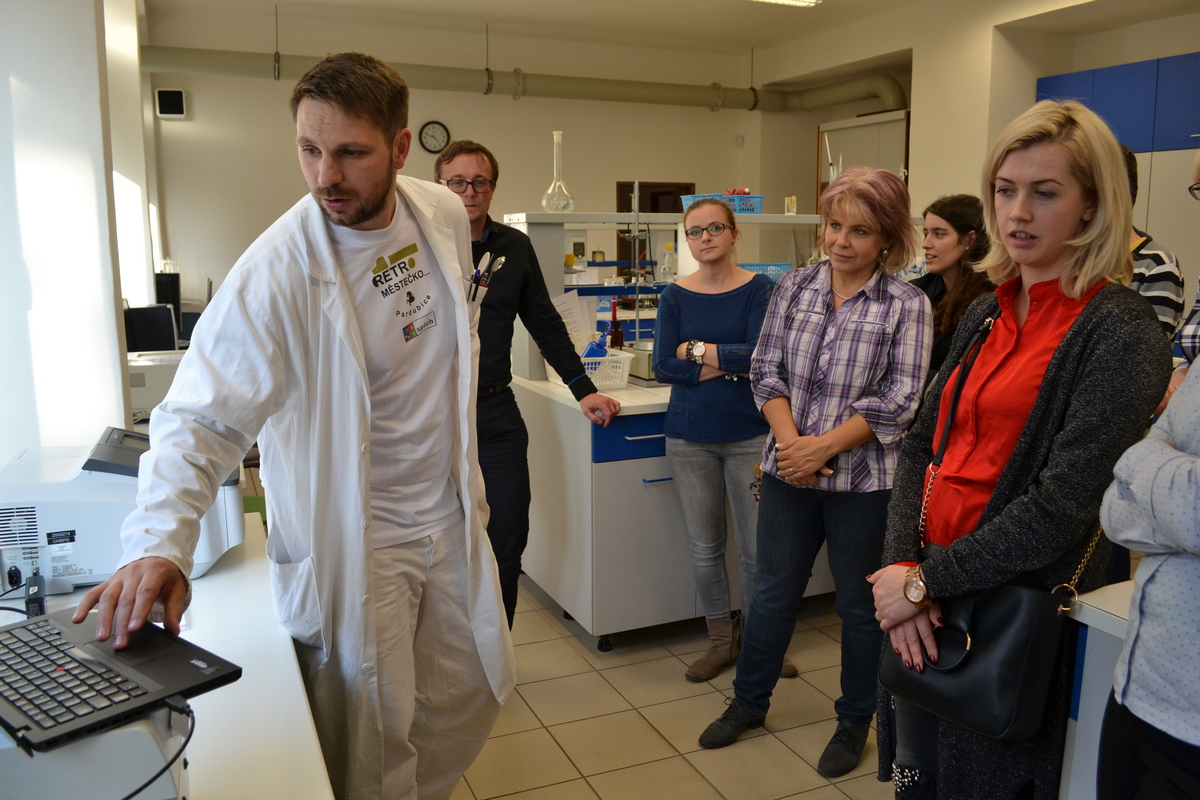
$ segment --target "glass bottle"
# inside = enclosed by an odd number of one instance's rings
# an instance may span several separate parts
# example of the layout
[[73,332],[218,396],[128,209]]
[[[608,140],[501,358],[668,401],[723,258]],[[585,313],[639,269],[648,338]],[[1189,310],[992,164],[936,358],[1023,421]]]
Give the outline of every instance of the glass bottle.
[[553,131],[554,147],[554,167],[553,180],[549,188],[542,198],[542,209],[547,212],[571,212],[574,207],[574,198],[562,179],[562,131]]
[[612,316],[609,339],[609,347],[613,349],[622,349],[624,346],[624,332],[618,317],[618,300],[614,297],[611,302],[611,312]]

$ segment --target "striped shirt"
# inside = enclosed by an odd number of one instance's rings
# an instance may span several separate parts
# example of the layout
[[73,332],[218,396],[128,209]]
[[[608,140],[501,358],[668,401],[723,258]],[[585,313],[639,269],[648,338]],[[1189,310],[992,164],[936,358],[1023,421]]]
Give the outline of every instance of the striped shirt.
[[1173,337],[1181,319],[1184,307],[1184,282],[1176,259],[1173,254],[1162,248],[1147,234],[1134,228],[1139,240],[1132,246],[1133,274],[1129,286],[1140,294],[1151,304],[1168,338]]
[[1175,339],[1175,356],[1182,355],[1183,361],[1182,365],[1177,362],[1177,368],[1188,367],[1200,356],[1200,290],[1198,290],[1197,299],[1185,321],[1180,327]]
[[[791,271],[777,282],[751,362],[751,380],[756,404],[760,407],[775,397],[788,397],[798,432],[804,436],[823,435],[848,420],[856,412],[862,415],[877,438],[838,456],[835,475],[818,478],[818,490],[862,492],[890,489],[901,442],[917,411],[933,339],[932,310],[922,290],[879,271],[835,312],[830,281],[831,268],[827,260],[816,266]],[[765,444],[762,469],[777,476],[773,432]]]

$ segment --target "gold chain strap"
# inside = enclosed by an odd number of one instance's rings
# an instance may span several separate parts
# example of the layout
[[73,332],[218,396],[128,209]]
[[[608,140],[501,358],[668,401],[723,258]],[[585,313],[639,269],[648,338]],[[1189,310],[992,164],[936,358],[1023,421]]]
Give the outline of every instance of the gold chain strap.
[[1075,586],[1081,578],[1083,573],[1103,534],[1102,528],[1097,528],[1079,565],[1069,583],[1060,584],[1051,590],[1051,594],[1058,594],[1060,589],[1069,593],[1064,596],[1064,601],[1068,604],[1060,605],[1059,609],[1060,613],[1069,611],[1077,605],[1079,597]]
[[923,496],[919,521],[919,534],[922,547],[925,543],[925,537],[927,508],[935,476],[940,472],[939,466],[931,464],[929,467],[929,478]]

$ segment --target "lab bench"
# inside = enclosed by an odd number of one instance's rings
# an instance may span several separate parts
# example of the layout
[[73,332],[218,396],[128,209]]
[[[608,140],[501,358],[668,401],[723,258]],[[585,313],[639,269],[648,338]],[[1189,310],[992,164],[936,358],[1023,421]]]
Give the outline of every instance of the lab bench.
[[[621,412],[605,429],[588,422],[568,389],[557,384],[517,377],[511,384],[530,434],[529,461],[532,490],[529,543],[523,558],[523,570],[590,634],[601,637],[600,650],[612,647],[608,634],[703,616],[693,577],[691,556],[679,498],[665,454],[664,420],[670,393],[669,387],[642,388],[634,386],[601,392],[621,402]],[[823,547],[806,590],[806,596],[834,591]],[[726,558],[732,607],[738,608],[738,555],[733,535],[728,538]]]
[[[273,798],[303,798],[307,800],[334,800],[291,637],[275,619],[265,547],[266,534],[260,514],[245,515],[245,542],[226,552],[204,576],[193,581],[193,599],[182,620],[182,637],[242,667],[243,674],[240,680],[188,700],[196,715],[194,735],[186,750],[191,800],[227,800]],[[48,597],[50,610],[75,606],[85,593],[82,589],[74,593]],[[87,740],[64,746],[63,750],[86,744]]]

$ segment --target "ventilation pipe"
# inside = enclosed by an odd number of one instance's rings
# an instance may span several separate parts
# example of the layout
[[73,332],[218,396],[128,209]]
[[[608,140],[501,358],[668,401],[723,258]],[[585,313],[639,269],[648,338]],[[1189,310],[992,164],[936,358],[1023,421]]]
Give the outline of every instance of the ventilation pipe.
[[[391,63],[404,77],[410,88],[508,96],[518,99],[523,96],[703,107],[716,111],[723,108],[777,112],[803,111],[879,97],[888,111],[908,108],[903,86],[891,75],[876,74],[810,90],[792,92],[728,88],[716,83],[706,86],[546,75],[522,72],[519,68],[512,72],[396,63]],[[144,46],[140,47],[141,71],[149,73],[201,74],[297,81],[320,57],[200,49]]]

